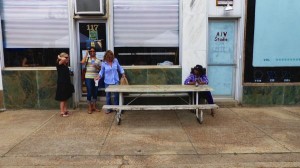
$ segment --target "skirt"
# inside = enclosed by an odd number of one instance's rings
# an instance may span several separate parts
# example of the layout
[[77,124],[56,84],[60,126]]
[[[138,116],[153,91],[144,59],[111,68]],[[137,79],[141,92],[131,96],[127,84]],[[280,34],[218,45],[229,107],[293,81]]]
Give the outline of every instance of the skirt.
[[69,83],[58,83],[57,86],[55,100],[60,101],[65,101],[69,99],[71,96],[72,98],[72,93],[74,93],[74,87],[71,83],[67,84]]

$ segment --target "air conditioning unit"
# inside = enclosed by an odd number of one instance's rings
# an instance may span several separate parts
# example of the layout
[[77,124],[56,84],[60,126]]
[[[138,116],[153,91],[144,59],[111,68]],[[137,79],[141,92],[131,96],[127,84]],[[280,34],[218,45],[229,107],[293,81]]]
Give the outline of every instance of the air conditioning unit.
[[105,5],[105,3],[104,5],[105,0],[75,0],[75,14],[79,14],[79,15],[83,14],[94,15],[104,15],[105,11],[104,9]]

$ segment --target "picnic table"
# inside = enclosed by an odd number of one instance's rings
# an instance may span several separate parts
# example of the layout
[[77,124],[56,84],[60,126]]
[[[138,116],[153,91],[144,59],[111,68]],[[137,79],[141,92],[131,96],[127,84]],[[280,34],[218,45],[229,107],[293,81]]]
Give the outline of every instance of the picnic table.
[[[117,111],[116,116],[116,121],[119,126],[121,119],[122,110],[196,110],[196,118],[201,125],[203,121],[203,111],[201,110],[208,109],[217,109],[219,105],[213,104],[198,104],[198,96],[200,92],[207,91],[213,91],[213,89],[207,85],[201,85],[197,86],[191,85],[109,85],[105,90],[105,92],[119,92],[119,105],[105,105],[101,108],[108,109],[112,109]],[[138,98],[145,95],[150,96],[150,95],[155,96],[167,96],[169,95],[181,97],[184,95],[189,96],[189,102],[185,105],[171,104],[173,105],[131,105],[132,102]],[[135,98],[124,106],[124,94],[134,94]],[[198,113],[200,109],[200,114]]]

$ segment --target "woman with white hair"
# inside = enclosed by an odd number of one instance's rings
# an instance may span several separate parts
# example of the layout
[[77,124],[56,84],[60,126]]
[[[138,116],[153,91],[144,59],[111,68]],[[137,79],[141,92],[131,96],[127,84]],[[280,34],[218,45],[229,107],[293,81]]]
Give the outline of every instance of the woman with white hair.
[[68,67],[69,60],[69,56],[67,53],[63,52],[59,54],[56,62],[57,74],[57,86],[55,100],[60,101],[60,114],[62,117],[66,117],[69,116],[69,113],[67,109],[67,101],[71,96],[72,98],[72,94],[74,91],[74,87],[71,83],[70,76],[69,68]]

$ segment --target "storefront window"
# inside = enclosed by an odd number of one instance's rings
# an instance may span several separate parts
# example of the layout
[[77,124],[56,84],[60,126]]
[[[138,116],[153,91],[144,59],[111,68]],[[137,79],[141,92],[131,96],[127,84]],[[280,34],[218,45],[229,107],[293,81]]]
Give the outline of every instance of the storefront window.
[[2,19],[1,24],[3,40],[3,45],[5,65],[7,67],[32,66],[55,66],[55,62],[58,54],[63,51],[65,52],[69,52],[69,42],[68,19],[68,0],[45,0],[41,1],[35,0],[31,1],[25,0],[2,0],[0,2]]
[[300,14],[298,7],[300,5],[300,1],[296,0],[288,1],[278,1],[275,6],[273,0],[269,0],[261,1],[257,0],[247,1],[246,45],[245,43],[245,61],[244,82],[253,83],[283,83],[300,82],[300,52],[299,45],[300,32],[295,28],[300,26],[299,22],[296,21]]
[[113,21],[114,25],[114,50],[122,65],[155,65],[160,64],[175,65],[179,64],[178,52],[179,48],[179,0],[159,1],[139,0],[141,1],[123,0],[114,0],[114,5],[113,9],[114,15]]
[[69,53],[69,49],[67,48],[49,48],[45,49],[39,48],[6,48],[4,49],[4,53],[5,59],[4,57],[5,66],[8,67],[26,67],[47,66],[55,66],[58,53],[65,52]]
[[122,65],[179,65],[178,48],[176,47],[115,47],[115,54],[119,61]]

